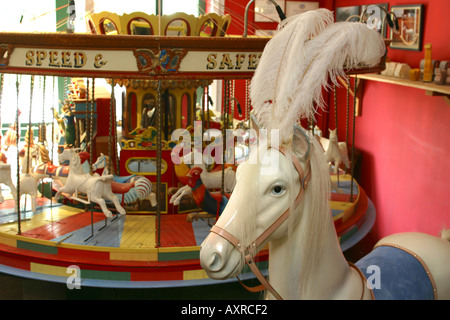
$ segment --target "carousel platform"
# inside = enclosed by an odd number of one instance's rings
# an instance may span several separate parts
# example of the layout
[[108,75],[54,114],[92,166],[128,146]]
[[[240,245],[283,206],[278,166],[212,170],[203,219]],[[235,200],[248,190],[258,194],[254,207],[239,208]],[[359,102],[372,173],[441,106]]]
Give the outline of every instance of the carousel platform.
[[[201,286],[235,285],[240,290],[245,291],[235,279],[220,281],[210,279],[200,266],[199,257],[200,245],[208,234],[214,219],[200,219],[187,222],[187,214],[163,214],[160,218],[159,246],[157,243],[157,216],[148,214],[128,214],[114,219],[110,218],[106,219],[102,212],[88,212],[82,209],[50,201],[46,198],[38,198],[36,213],[30,212],[29,198],[21,211],[20,233],[13,200],[9,199],[0,205],[0,273],[6,274],[16,277],[56,283],[66,286],[75,266],[79,271],[80,284],[83,288],[126,289],[184,289]],[[363,190],[357,183],[353,183],[354,201],[349,201],[351,184],[349,175],[339,175],[339,192],[333,192],[331,198],[332,214],[343,252],[363,238],[372,227],[375,219],[375,210]],[[260,269],[267,273],[268,259],[268,250],[264,249],[258,256],[257,263]],[[256,283],[253,275],[246,269],[241,279]],[[254,293],[250,298],[257,298]],[[332,180],[338,179],[332,176]]]

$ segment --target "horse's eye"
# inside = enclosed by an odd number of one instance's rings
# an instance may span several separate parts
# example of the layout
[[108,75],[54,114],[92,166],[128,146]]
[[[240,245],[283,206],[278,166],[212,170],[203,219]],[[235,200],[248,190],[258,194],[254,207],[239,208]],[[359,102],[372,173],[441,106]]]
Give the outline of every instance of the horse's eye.
[[284,187],[279,185],[275,185],[272,189],[272,193],[275,195],[280,195],[284,193],[285,189]]

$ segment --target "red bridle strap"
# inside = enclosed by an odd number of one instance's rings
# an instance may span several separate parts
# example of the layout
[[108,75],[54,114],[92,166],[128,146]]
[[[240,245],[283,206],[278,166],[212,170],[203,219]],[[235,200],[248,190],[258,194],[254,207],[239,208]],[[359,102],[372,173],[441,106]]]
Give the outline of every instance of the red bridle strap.
[[[242,283],[242,281],[237,277],[242,286],[244,286],[249,292],[257,292],[267,289],[277,300],[282,300],[282,298],[270,284],[262,274],[256,265],[254,257],[250,252],[254,252],[257,250],[249,250],[252,246],[256,249],[275,231],[276,231],[281,224],[286,221],[289,216],[290,208],[288,208],[252,243],[248,246],[244,248],[242,246],[239,239],[227,231],[215,225],[211,228],[210,232],[212,232],[227,240],[243,254],[246,263],[261,283],[261,285],[254,287],[249,287]],[[300,178],[301,184],[300,190],[294,202],[295,208],[300,204],[303,195],[311,176],[311,172],[309,169],[309,160],[308,163],[308,172],[306,177],[298,159],[294,156],[292,156],[292,162],[298,173]],[[284,156],[286,152],[283,146],[279,150]]]

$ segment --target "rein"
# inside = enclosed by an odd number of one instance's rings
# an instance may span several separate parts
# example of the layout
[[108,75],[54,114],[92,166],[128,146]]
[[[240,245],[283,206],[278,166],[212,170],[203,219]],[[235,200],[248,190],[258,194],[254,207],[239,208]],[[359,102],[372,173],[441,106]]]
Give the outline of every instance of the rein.
[[[220,236],[228,241],[240,251],[244,257],[246,263],[261,283],[261,285],[254,287],[249,287],[242,283],[238,276],[237,278],[242,286],[251,292],[258,292],[264,290],[268,290],[277,300],[283,300],[282,298],[266,279],[256,265],[254,259],[254,255],[250,253],[255,251],[250,248],[258,248],[273,232],[277,230],[280,225],[289,218],[290,208],[288,208],[268,228],[254,241],[247,247],[242,246],[239,239],[222,228],[215,225],[212,227],[210,231]],[[294,202],[295,208],[299,205],[303,197],[305,191],[311,178],[311,171],[309,167],[309,160],[307,160],[307,165],[309,169],[306,175],[298,159],[294,156],[292,156],[292,162],[300,177],[301,185],[300,190]],[[286,151],[284,147],[280,147],[279,150],[282,154],[286,156]]]

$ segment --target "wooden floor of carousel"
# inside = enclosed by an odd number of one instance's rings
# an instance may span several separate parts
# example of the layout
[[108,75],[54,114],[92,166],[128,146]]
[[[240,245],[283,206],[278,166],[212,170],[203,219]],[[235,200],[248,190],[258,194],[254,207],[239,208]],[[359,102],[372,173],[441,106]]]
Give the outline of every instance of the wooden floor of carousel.
[[[209,279],[199,264],[199,248],[215,219],[200,219],[187,222],[187,214],[162,214],[160,218],[160,244],[157,246],[157,216],[150,214],[128,214],[114,219],[105,217],[102,212],[93,212],[41,198],[37,198],[37,209],[35,213],[26,208],[31,208],[29,196],[26,202],[22,199],[20,236],[18,232],[18,219],[13,200],[8,198],[0,206],[0,299],[218,299],[257,299],[261,297],[259,293],[249,293],[234,279],[220,281]],[[357,183],[352,184],[355,201],[350,202],[350,175],[339,175],[340,193],[332,192],[331,203],[332,213],[344,252],[364,237],[374,224],[375,212],[370,201]],[[258,263],[261,270],[267,270],[268,252],[266,248],[259,255]],[[246,284],[253,285],[259,284],[252,274],[245,270],[242,278]],[[76,273],[80,275],[80,290],[72,287],[77,284],[73,277]],[[3,190],[3,195],[7,194],[9,190]],[[336,176],[332,176],[333,181],[337,180]]]

